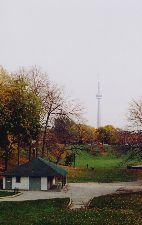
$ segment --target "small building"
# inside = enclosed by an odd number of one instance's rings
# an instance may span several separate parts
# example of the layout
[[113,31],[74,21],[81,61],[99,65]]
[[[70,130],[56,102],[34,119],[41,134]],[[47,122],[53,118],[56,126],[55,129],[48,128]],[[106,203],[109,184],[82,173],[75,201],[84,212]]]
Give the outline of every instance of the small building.
[[127,168],[128,169],[141,170],[142,170],[142,165],[138,165],[132,166],[128,165]]
[[59,186],[63,187],[66,183],[67,181],[66,176],[67,178],[67,172],[62,168],[51,162],[45,160],[39,157],[38,157],[24,164],[18,166],[14,169],[12,171],[8,171],[4,173],[3,178],[3,189],[7,189],[12,190],[10,189],[29,190],[48,190],[55,186]]

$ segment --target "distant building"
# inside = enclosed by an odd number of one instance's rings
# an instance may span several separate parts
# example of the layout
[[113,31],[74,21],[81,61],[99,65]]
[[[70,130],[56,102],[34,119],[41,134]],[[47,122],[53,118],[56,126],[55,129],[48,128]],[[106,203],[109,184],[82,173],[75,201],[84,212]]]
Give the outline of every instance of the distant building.
[[3,189],[7,189],[12,190],[10,189],[28,190],[48,190],[52,188],[52,187],[56,185],[57,187],[59,184],[63,187],[66,183],[67,181],[66,179],[67,173],[64,169],[60,167],[55,164],[38,157],[26,163],[16,167],[16,168],[11,171],[5,172],[3,178]]
[[97,118],[97,128],[101,127],[101,102],[102,96],[100,88],[100,83],[98,80],[98,91],[96,95],[97,101],[98,99],[98,105]]

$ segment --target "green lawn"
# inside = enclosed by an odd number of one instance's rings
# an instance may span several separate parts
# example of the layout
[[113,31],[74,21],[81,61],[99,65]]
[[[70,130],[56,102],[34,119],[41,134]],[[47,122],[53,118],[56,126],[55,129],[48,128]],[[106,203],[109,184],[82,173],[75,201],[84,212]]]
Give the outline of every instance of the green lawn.
[[89,209],[70,210],[65,207],[69,204],[69,199],[60,199],[42,200],[19,202],[0,202],[0,224],[3,225],[142,225],[142,219],[141,215],[142,207],[142,193],[130,193],[128,194],[107,195],[95,198],[92,201]]
[[46,224],[51,225],[58,224],[56,220],[56,215],[59,219],[61,211],[67,210],[66,207],[69,203],[69,199],[65,198],[67,199],[61,199],[41,200],[30,201],[18,202],[0,202],[0,225],[40,225],[44,224],[46,217],[46,222],[49,222]]
[[[133,181],[138,179],[138,175],[137,172],[131,170],[127,170],[126,168],[126,164],[124,163],[127,158],[127,156],[119,156],[119,157],[109,152],[106,155],[94,156],[88,152],[83,150],[84,151],[78,151],[78,154],[76,154],[75,168],[69,167],[68,168],[68,181],[71,182],[116,182],[121,181],[119,182]],[[88,165],[88,170],[87,167],[87,163]],[[142,175],[141,176],[139,179],[141,179]],[[128,163],[132,163],[132,160],[131,162]]]
[[[111,224],[132,225],[141,225],[142,223],[142,214],[141,216],[142,210],[142,192],[139,192],[135,193],[129,193],[117,194],[102,196],[98,197],[93,199],[89,207],[99,212],[101,216],[102,215],[106,214],[106,219],[104,216],[104,218],[106,222],[106,224]],[[101,223],[104,224],[105,224],[105,223]]]
[[78,167],[86,167],[88,163],[89,168],[90,167],[99,168],[111,168],[118,167],[123,161],[125,157],[118,157],[114,155],[111,154],[99,156],[94,156],[89,153],[85,151],[80,151],[76,158],[76,161],[75,166]]
[[10,196],[14,195],[14,192],[2,191],[0,191],[0,197],[3,197]]
[[[79,155],[78,153],[76,157],[76,162],[75,164],[76,168],[72,168],[68,167],[68,181],[71,182],[113,182],[121,181],[119,182],[128,181],[132,181],[137,179],[137,174],[133,171],[128,170],[124,167],[121,166],[123,161],[127,157],[118,157],[110,153],[108,155],[96,156],[91,155],[89,152],[85,151],[79,151]],[[88,165],[88,170],[87,167],[87,163]]]
[[99,182],[103,183],[116,182],[122,182],[133,181],[137,180],[137,173],[135,173],[135,171],[125,169],[121,168],[100,168],[93,170],[89,169],[77,168],[68,168],[68,182],[72,183],[79,182]]

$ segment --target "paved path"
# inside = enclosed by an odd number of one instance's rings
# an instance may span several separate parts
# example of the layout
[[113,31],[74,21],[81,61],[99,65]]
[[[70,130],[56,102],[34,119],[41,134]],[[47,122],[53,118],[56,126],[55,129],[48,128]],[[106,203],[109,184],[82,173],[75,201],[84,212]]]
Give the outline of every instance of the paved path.
[[122,189],[129,190],[141,190],[142,192],[142,181],[138,181],[136,182],[116,183],[72,183],[68,184],[67,189],[62,190],[61,192],[45,191],[22,191],[22,194],[16,197],[7,197],[3,199],[0,199],[0,201],[20,201],[31,200],[42,199],[61,198],[70,197],[73,203],[71,208],[80,208],[84,206],[94,197],[95,197],[112,193],[114,193],[118,190],[124,190]]

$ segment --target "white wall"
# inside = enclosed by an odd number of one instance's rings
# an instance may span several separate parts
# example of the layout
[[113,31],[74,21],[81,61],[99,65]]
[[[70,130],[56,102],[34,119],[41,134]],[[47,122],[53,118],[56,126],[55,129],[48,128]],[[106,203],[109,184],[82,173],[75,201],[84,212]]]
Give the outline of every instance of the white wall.
[[[12,189],[17,188],[20,190],[20,189],[23,190],[29,190],[29,177],[21,177],[21,181],[20,183],[16,183],[16,177],[12,177]],[[50,189],[50,182],[48,182],[48,178],[46,177],[41,177],[41,190],[46,190]],[[3,189],[5,189],[5,177],[3,177]],[[56,184],[57,184],[56,178],[54,176],[53,181],[53,185]]]
[[57,184],[56,183],[56,178],[54,176],[53,181],[53,185]]
[[21,177],[21,182],[20,183],[16,183],[16,177],[12,177],[12,189],[16,188],[25,190],[29,190],[29,177]]
[[47,177],[41,177],[41,190],[47,190]]
[[[49,190],[50,188],[50,182],[49,182],[47,177],[41,177],[41,190]],[[52,184],[56,184],[56,181],[54,176]]]
[[5,177],[3,177],[3,189],[5,189]]

